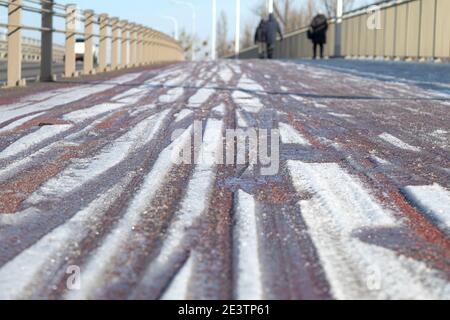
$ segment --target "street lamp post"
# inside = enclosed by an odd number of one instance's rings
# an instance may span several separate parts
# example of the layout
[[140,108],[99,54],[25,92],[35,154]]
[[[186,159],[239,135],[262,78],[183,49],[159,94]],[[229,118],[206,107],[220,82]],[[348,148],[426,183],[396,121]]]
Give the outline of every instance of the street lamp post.
[[274,0],[268,0],[268,13],[271,14],[273,13],[274,9]]
[[212,60],[216,60],[216,52],[217,48],[216,41],[217,32],[216,28],[217,24],[216,19],[217,19],[216,14],[217,16],[217,4],[216,0],[212,0],[212,25],[211,44],[211,58]]
[[334,55],[337,57],[340,57],[342,53],[342,27],[343,7],[343,0],[336,0],[336,19],[335,40],[335,51]]
[[236,20],[235,39],[235,57],[239,59],[240,43],[240,0],[236,0]]
[[196,53],[195,52],[195,44],[196,24],[196,20],[197,16],[196,13],[196,9],[194,5],[190,2],[185,1],[173,0],[171,1],[177,4],[188,6],[192,11],[192,21],[193,19],[192,28],[192,60],[195,60]]
[[165,16],[162,18],[172,21],[174,28],[174,36],[175,40],[177,40],[178,42],[179,36],[178,30],[179,30],[178,26],[178,22],[176,18],[169,16]]

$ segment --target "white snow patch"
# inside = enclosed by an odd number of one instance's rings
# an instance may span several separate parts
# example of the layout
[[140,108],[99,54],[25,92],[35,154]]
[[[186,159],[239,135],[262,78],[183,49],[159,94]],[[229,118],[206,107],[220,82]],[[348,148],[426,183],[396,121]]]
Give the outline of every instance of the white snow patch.
[[162,296],[160,300],[165,300],[180,301],[188,299],[189,293],[189,281],[193,272],[193,256],[191,255],[178,273]]
[[236,265],[236,295],[237,300],[260,300],[264,299],[263,290],[261,266],[259,256],[258,230],[257,225],[255,202],[254,197],[239,189],[237,201],[236,217],[236,223],[234,227],[234,245],[237,264]]
[[42,156],[54,149],[62,146],[73,145],[71,140],[76,139],[85,135],[95,128],[95,126],[105,120],[109,116],[107,115],[96,120],[91,124],[85,128],[68,136],[63,140],[57,141],[25,157],[16,160],[4,168],[0,169],[0,181],[5,181],[9,179],[27,165],[33,162],[35,158]]
[[240,74],[242,73],[241,69],[239,65],[231,64],[230,67],[236,74]]
[[208,101],[209,98],[215,93],[214,89],[203,88],[199,90],[190,98],[188,103],[189,107],[191,107],[195,108],[199,107],[203,104]]
[[250,91],[264,91],[264,88],[259,84],[255,81],[249,78],[248,77],[247,75],[243,75],[240,80],[238,84],[238,88],[243,90]]
[[125,106],[125,104],[119,103],[104,103],[96,106],[71,112],[71,113],[64,115],[63,119],[69,121],[77,122],[81,122],[105,113],[111,112],[119,109]]
[[242,114],[239,110],[236,110],[236,118],[237,126],[241,128],[245,128],[248,127],[248,123],[247,122],[244,118]]
[[294,95],[292,94],[288,96],[295,100],[301,102],[305,102],[308,100],[298,95]]
[[379,228],[394,228],[400,226],[390,213],[379,206],[357,178],[351,176],[345,172],[336,164],[310,164],[297,161],[288,161],[288,166],[294,185],[298,192],[312,192],[312,199],[300,202],[301,212],[317,250],[335,298],[344,300],[375,299],[449,299],[450,287],[444,276],[438,271],[428,268],[426,264],[406,257],[383,247],[370,244],[358,239],[358,235],[364,235],[364,230],[375,230]]
[[188,72],[183,72],[178,76],[170,80],[166,81],[164,85],[169,87],[174,86],[178,86],[183,84],[183,82],[185,82],[190,75],[190,73]]
[[316,108],[325,109],[329,107],[326,105],[314,102],[314,105]]
[[261,110],[264,106],[259,99],[247,93],[240,91],[234,91],[232,95],[232,97],[235,103],[241,108],[248,112],[253,113],[257,113],[261,111]]
[[115,96],[110,100],[120,102],[126,104],[134,104],[138,102],[141,99],[148,93],[148,89],[144,86],[141,86],[137,88],[133,88]]
[[353,116],[348,114],[340,113],[328,112],[328,114],[339,118],[345,118],[343,119],[353,118]]
[[226,108],[225,103],[224,105],[223,103],[218,106],[212,109],[212,112],[221,117],[225,116],[226,112]]
[[305,146],[310,146],[309,142],[304,136],[291,126],[287,124],[283,123],[279,123],[279,127],[280,131],[281,139],[284,144],[297,144]]
[[19,127],[24,124],[31,120],[32,120],[44,114],[46,112],[41,112],[30,116],[24,117],[0,129],[0,133],[13,130],[18,127]]
[[172,159],[173,154],[179,153],[186,144],[190,144],[191,140],[192,125],[178,138],[169,146],[161,152],[151,171],[147,176],[141,188],[136,194],[122,219],[118,223],[114,230],[110,233],[92,257],[84,268],[83,276],[85,284],[81,290],[70,294],[69,298],[74,299],[87,299],[92,292],[99,287],[102,281],[106,281],[103,276],[110,267],[116,255],[120,253],[122,247],[126,245],[128,240],[133,234],[133,228],[139,221],[146,208],[148,208],[157,192],[161,187],[170,171],[174,166]]
[[[16,257],[0,268],[0,300],[22,299],[26,298],[27,290],[34,284],[39,284],[39,276],[42,271],[46,269],[46,274],[50,275],[56,273],[61,270],[48,270],[58,268],[63,263],[62,259],[66,256],[66,251],[71,244],[81,242],[89,233],[92,229],[96,219],[104,213],[105,209],[111,201],[121,194],[123,183],[120,183],[94,201],[86,208],[74,215],[70,220],[51,231],[29,248],[24,250]],[[82,286],[85,284],[82,278]]]
[[184,109],[175,115],[175,121],[178,122],[179,122],[185,119],[190,116],[194,113],[192,110],[186,109]]
[[111,144],[102,149],[101,152],[92,158],[86,159],[77,159],[66,169],[56,177],[51,179],[32,195],[28,198],[27,203],[36,204],[46,199],[52,199],[57,198],[78,188],[84,184],[107,171],[109,169],[117,165],[125,159],[130,153],[151,141],[162,127],[165,119],[169,113],[169,109],[158,114],[148,118],[138,124]]
[[450,192],[438,184],[427,186],[409,186],[404,188],[405,195],[411,202],[419,207],[422,212],[428,216],[440,226],[443,230],[450,231]]
[[[141,72],[122,76],[101,83],[89,85],[68,88],[64,91],[60,91],[54,96],[53,96],[47,100],[35,103],[35,102],[26,103],[19,106],[15,105],[4,107],[2,111],[2,123],[21,116],[34,112],[48,110],[62,105],[66,105],[88,97],[88,96],[112,89],[116,86],[133,80],[140,76]],[[32,100],[32,97],[28,99]]]
[[413,146],[410,145],[396,137],[391,135],[387,133],[382,133],[384,134],[379,135],[379,138],[392,145],[398,148],[405,150],[416,152],[420,152],[421,150],[420,148]]
[[219,73],[220,78],[226,83],[229,83],[231,80],[233,76],[233,75],[232,71],[228,68],[227,67],[223,67]]
[[23,137],[12,144],[5,149],[0,153],[0,159],[2,159],[16,155],[33,147],[47,140],[72,128],[72,125],[53,125],[51,126],[46,126],[42,127],[36,131]]
[[437,140],[435,141],[443,148],[449,148],[450,146],[450,132],[440,129],[434,131],[429,135],[433,138]]
[[384,166],[392,164],[390,162],[375,155],[371,155],[370,158],[373,161],[377,164],[380,165],[384,165]]
[[167,93],[159,97],[159,102],[164,103],[172,103],[176,101],[183,95],[184,91],[184,89],[182,88],[173,88],[175,89],[170,89]]
[[166,233],[162,247],[159,254],[148,267],[146,271],[143,283],[151,283],[163,273],[167,270],[167,265],[174,256],[175,253],[183,247],[183,241],[189,230],[193,224],[208,208],[216,178],[216,166],[215,164],[223,146],[222,137],[224,122],[213,119],[209,119],[205,129],[204,140],[200,151],[203,157],[202,161],[195,167],[193,175],[187,186],[186,193],[180,205],[180,210],[175,214],[172,222]]

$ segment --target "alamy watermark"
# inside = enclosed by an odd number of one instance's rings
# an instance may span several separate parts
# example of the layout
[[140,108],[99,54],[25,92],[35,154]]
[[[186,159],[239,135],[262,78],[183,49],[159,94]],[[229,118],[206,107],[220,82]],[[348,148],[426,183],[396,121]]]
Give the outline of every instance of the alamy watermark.
[[[225,130],[225,137],[221,135],[219,143],[207,144],[203,139],[203,125],[202,121],[194,121],[193,130],[190,130],[190,142],[173,149],[171,157],[172,163],[179,165],[184,164],[207,165],[241,165],[258,166],[260,169],[260,174],[266,176],[270,176],[278,174],[280,166],[280,133],[278,129],[262,129],[258,128],[230,129]],[[172,142],[184,135],[187,130],[181,129],[175,131],[172,136]]]
[[381,8],[376,5],[372,5],[374,6],[370,6],[367,10],[367,12],[369,16],[367,20],[367,28],[370,30],[379,30],[383,29],[382,25],[381,16]]
[[66,272],[67,275],[69,275],[66,281],[66,286],[68,290],[72,291],[81,290],[81,271],[80,267],[75,265],[70,265],[72,266],[67,267]]

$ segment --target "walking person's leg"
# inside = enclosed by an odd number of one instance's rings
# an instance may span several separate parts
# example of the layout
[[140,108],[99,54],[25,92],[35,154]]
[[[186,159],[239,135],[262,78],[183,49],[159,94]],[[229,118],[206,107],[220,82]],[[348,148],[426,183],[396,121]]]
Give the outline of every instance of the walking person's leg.
[[317,55],[317,44],[315,41],[313,44],[313,59],[316,59]]
[[324,57],[324,45],[322,42],[320,45],[320,56],[322,60]]
[[274,47],[274,45],[273,44],[269,44],[267,45],[268,49],[268,59],[273,59]]

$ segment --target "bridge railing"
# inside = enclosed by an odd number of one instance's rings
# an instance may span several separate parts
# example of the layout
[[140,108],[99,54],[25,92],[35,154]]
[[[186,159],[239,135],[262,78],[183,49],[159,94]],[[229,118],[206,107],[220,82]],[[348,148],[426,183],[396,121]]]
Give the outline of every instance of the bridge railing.
[[[75,49],[77,37],[81,37],[84,44],[83,63],[82,74],[91,74],[152,64],[184,60],[182,49],[179,43],[169,36],[151,28],[114,17],[110,18],[106,13],[98,15],[91,10],[79,11],[74,4],[64,5],[56,3],[52,0],[0,0],[0,6],[6,7],[8,12],[8,23],[0,23],[0,28],[7,28],[7,86],[11,87],[25,85],[25,81],[22,77],[22,53],[23,31],[37,31],[41,33],[40,48],[41,52],[40,65],[40,81],[49,81],[55,79],[52,70],[53,56],[53,34],[61,34],[65,36],[64,77],[74,77],[81,74],[77,70]],[[41,17],[41,26],[39,27],[23,24],[23,12],[38,13]],[[94,38],[98,38],[98,65],[94,65]],[[54,18],[63,19],[65,27],[61,30],[54,27]],[[81,22],[85,31],[79,32],[75,26]],[[109,51],[110,63],[108,59],[108,50]]]
[[[341,42],[341,52],[339,56],[397,59],[450,59],[450,0],[385,0],[344,14],[341,26],[341,38],[336,40]],[[277,41],[275,52],[275,58],[311,58],[313,53],[311,41],[307,37],[308,26],[287,34],[283,42]],[[337,56],[335,49],[336,34],[336,19],[332,17],[329,21],[330,26],[327,35],[327,43],[325,47],[325,54],[328,58]],[[258,57],[258,49],[255,45],[240,52],[239,57],[243,59]],[[379,26],[374,28],[368,26],[379,16]]]

